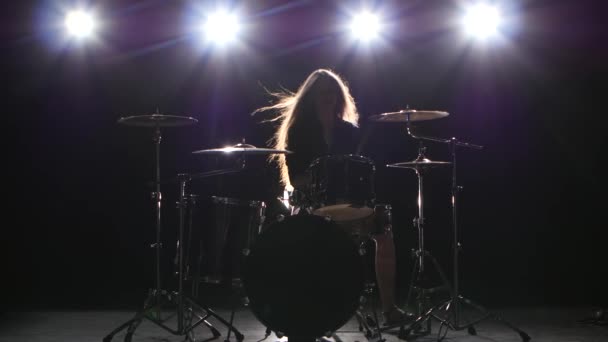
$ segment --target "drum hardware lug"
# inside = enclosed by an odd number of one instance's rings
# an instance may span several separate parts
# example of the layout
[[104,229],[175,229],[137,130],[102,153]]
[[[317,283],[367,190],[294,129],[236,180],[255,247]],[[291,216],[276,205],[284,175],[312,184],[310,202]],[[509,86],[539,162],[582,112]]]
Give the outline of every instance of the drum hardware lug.
[[459,241],[456,245],[456,247],[458,251],[462,251],[463,249],[463,247],[461,243]]
[[359,247],[358,252],[360,256],[365,256],[367,253],[365,246],[362,243]]
[[152,243],[151,245],[150,243],[150,248],[156,248],[157,246],[161,248],[163,247],[162,243]]
[[249,256],[251,252],[252,251],[248,248],[244,248],[242,251],[243,256]]
[[151,198],[155,200],[160,200],[162,199],[162,195],[161,192],[151,192]]
[[[370,295],[374,293],[375,285],[373,282],[366,282],[364,286],[364,290],[366,294]],[[363,296],[362,295],[363,303],[365,303],[367,299],[365,298],[367,297]]]
[[242,289],[243,287],[243,283],[241,279],[239,278],[233,278],[231,282],[232,289]]
[[392,224],[386,224],[384,227],[384,233],[386,233],[387,234],[392,232]]
[[418,258],[420,256],[421,252],[417,249],[412,248],[411,251],[411,257],[414,258]]
[[418,228],[418,227],[423,225],[424,223],[424,218],[414,218],[413,221],[414,228]]
[[281,214],[280,214],[276,216],[276,220],[277,222],[281,222],[285,219],[285,215]]
[[330,221],[332,220],[331,216],[327,215],[325,216],[324,217],[325,221],[329,222]]

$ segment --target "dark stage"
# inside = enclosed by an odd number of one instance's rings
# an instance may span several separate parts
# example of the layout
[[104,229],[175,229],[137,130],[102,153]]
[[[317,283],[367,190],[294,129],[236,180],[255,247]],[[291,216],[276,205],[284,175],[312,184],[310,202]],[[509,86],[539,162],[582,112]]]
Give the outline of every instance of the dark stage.
[[[235,43],[219,47],[203,41],[193,25],[217,2],[177,1],[80,1],[96,11],[103,23],[93,40],[67,38],[62,19],[71,1],[24,1],[3,3],[2,39],[3,181],[2,268],[0,341],[98,341],[140,309],[149,290],[156,287],[156,259],[159,255],[162,289],[178,290],[180,222],[180,195],[178,174],[195,175],[237,165],[231,155],[192,153],[243,143],[266,149],[277,125],[266,112],[251,114],[273,100],[267,91],[296,90],[312,71],[327,67],[343,77],[358,108],[363,139],[360,154],[373,162],[375,203],[390,205],[396,255],[396,302],[405,308],[415,259],[410,252],[420,246],[416,225],[418,186],[415,170],[390,168],[388,164],[415,160],[421,142],[407,133],[406,123],[373,121],[379,114],[407,109],[449,113],[410,123],[415,134],[480,145],[483,149],[456,147],[458,195],[458,270],[455,275],[453,244],[452,168],[439,166],[424,177],[424,243],[451,284],[458,275],[459,293],[503,315],[538,341],[608,341],[607,327],[576,323],[598,308],[608,309],[608,266],[606,213],[608,184],[605,174],[608,118],[605,103],[608,74],[608,30],[605,23],[606,5],[600,1],[493,1],[504,9],[504,25],[499,38],[480,42],[464,36],[454,19],[466,1],[228,1],[243,17],[242,33]],[[263,153],[249,156],[241,172],[190,179],[186,193],[197,198],[193,220],[183,245],[200,243],[201,235],[216,226],[212,196],[251,202],[277,198],[278,172]],[[155,189],[155,129],[118,123],[119,119],[156,113],[195,119],[180,127],[162,127],[159,146],[161,249],[152,248],[157,232]],[[380,39],[366,43],[354,41],[342,25],[362,3],[379,10],[385,23]],[[519,335],[499,324],[485,321],[477,325],[479,336],[468,336],[466,331],[448,331],[447,338],[454,340],[518,341]],[[240,308],[235,323],[245,332],[247,342],[262,340],[264,329],[247,308]],[[426,157],[434,161],[453,161],[449,143],[425,140]],[[134,335],[134,340],[178,340],[146,323]],[[337,334],[344,341],[365,339],[353,318]],[[228,318],[227,295],[203,292],[200,298],[206,298]],[[334,248],[302,239],[311,256],[330,256]],[[328,279],[312,273],[312,280],[351,290],[353,285],[341,279]],[[429,283],[442,281],[429,260]],[[195,256],[187,254],[182,265],[192,271]],[[211,336],[204,328],[196,328],[202,338]],[[399,340],[392,330],[386,338]],[[183,291],[191,291],[189,277]],[[282,251],[275,259],[288,260]]]
[[[131,313],[122,311],[46,311],[12,314],[10,318],[5,319],[0,336],[1,341],[27,342],[50,341],[78,342],[101,341],[100,337],[105,335],[116,326],[131,317]],[[577,324],[573,319],[587,314],[587,309],[567,308],[531,308],[502,310],[503,315],[529,333],[533,341],[548,342],[599,342],[608,340],[607,327],[590,326]],[[477,336],[470,336],[466,331],[448,332],[446,341],[464,342],[485,341],[515,342],[520,341],[519,336],[499,324],[492,322],[477,325]],[[236,313],[235,325],[245,336],[244,341],[285,341],[287,337],[279,338],[273,333],[266,337],[266,330],[245,308]],[[184,337],[177,337],[148,322],[142,324],[133,337],[133,341],[182,341]],[[359,332],[357,323],[353,318],[333,335],[322,340],[351,342],[368,340],[364,334]],[[205,328],[196,328],[195,333],[198,341],[208,341],[213,335]],[[382,335],[388,342],[403,341],[397,338],[397,330],[391,330]],[[419,341],[436,341],[436,334],[417,339]],[[215,340],[222,341],[226,336],[226,330],[220,330],[223,336]],[[124,334],[116,335],[115,341],[122,341]],[[226,309],[219,312],[227,317],[229,313]],[[236,341],[233,336],[230,341]]]

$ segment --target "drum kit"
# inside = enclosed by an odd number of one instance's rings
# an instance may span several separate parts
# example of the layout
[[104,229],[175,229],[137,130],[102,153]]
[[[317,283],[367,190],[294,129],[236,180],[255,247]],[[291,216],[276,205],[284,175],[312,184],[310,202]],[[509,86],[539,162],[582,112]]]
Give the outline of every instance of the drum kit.
[[[191,153],[198,156],[231,156],[238,160],[235,167],[192,174],[179,174],[172,182],[179,186],[179,219],[176,254],[177,290],[170,291],[163,288],[161,282],[161,197],[160,160],[161,129],[193,125],[198,121],[191,117],[157,114],[125,117],[117,121],[123,125],[153,129],[155,149],[155,190],[152,194],[156,214],[155,269],[156,282],[145,301],[143,309],[104,338],[104,342],[110,342],[115,335],[126,329],[124,340],[129,342],[141,321],[148,320],[175,335],[194,341],[194,328],[205,325],[217,339],[221,334],[208,320],[214,319],[228,328],[227,342],[233,332],[239,342],[245,337],[234,325],[234,308],[228,321],[210,307],[199,302],[199,286],[203,283],[223,283],[243,290],[253,315],[266,327],[267,335],[272,331],[293,341],[302,340],[311,341],[336,331],[355,315],[358,319],[360,330],[366,329],[366,337],[382,339],[382,332],[399,327],[399,337],[405,339],[426,335],[431,332],[431,320],[436,320],[445,328],[456,330],[468,329],[470,334],[475,334],[474,325],[489,317],[507,325],[519,334],[523,341],[531,339],[526,333],[460,295],[458,273],[459,234],[457,223],[457,203],[459,188],[456,177],[456,152],[459,147],[478,149],[483,147],[452,138],[448,139],[416,135],[412,131],[412,122],[440,119],[448,116],[448,112],[407,109],[371,116],[371,122],[406,124],[408,136],[420,142],[417,158],[411,161],[388,164],[389,168],[414,170],[418,180],[418,215],[413,221],[418,234],[418,247],[413,253],[415,261],[406,305],[410,303],[410,293],[415,293],[415,318],[395,325],[380,325],[375,308],[372,309],[374,316],[362,317],[362,303],[370,293],[370,278],[363,261],[366,253],[363,246],[372,234],[392,228],[391,205],[377,203],[374,186],[375,164],[372,159],[358,155],[322,156],[312,162],[307,170],[309,184],[303,201],[290,198],[289,204],[307,209],[296,215],[278,215],[272,220],[266,220],[266,202],[214,196],[205,202],[211,204],[214,220],[203,221],[209,224],[199,228],[193,225],[192,212],[197,204],[197,195],[188,193],[188,186],[191,181],[244,171],[250,157],[293,153],[288,150],[261,148],[243,142],[229,147],[196,150]],[[430,168],[452,168],[452,208],[454,276],[451,285],[437,262],[425,248],[424,225],[423,177]],[[448,144],[452,157],[451,161],[435,161],[427,158],[423,141]],[[419,281],[426,274],[426,259],[431,259],[444,283],[438,288],[427,288]],[[473,322],[461,323],[460,314],[463,302],[482,312],[482,317]],[[449,293],[449,300],[435,305],[428,304],[428,294],[442,289]],[[199,243],[200,250],[195,262],[191,259],[193,243]],[[192,281],[191,296],[184,292],[184,281]],[[193,233],[198,231],[200,236],[193,242]],[[168,325],[175,318],[176,327]],[[167,316],[167,307],[174,311]]]

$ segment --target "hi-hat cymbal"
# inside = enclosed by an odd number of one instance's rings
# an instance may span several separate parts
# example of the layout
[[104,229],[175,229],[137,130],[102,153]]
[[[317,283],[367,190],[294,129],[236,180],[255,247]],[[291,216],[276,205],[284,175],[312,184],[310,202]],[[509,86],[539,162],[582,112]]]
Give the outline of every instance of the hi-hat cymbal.
[[369,121],[394,123],[395,122],[407,122],[424,121],[437,119],[445,117],[449,115],[449,113],[444,111],[432,111],[420,110],[407,109],[394,112],[389,112],[371,116],[369,117]]
[[434,161],[427,158],[418,158],[414,160],[409,162],[400,162],[386,165],[388,166],[386,167],[395,168],[422,169],[432,168],[437,167],[446,166],[452,164],[451,162],[439,161]]
[[194,118],[190,117],[169,115],[157,114],[153,114],[149,115],[146,115],[123,117],[118,120],[118,123],[130,126],[147,127],[177,127],[181,126],[190,125],[198,122],[198,120]]
[[222,148],[207,149],[199,150],[192,152],[194,154],[226,154],[233,153],[237,154],[256,155],[282,154],[288,154],[292,153],[292,151],[276,149],[264,148],[258,148],[252,145],[239,143],[235,145]]

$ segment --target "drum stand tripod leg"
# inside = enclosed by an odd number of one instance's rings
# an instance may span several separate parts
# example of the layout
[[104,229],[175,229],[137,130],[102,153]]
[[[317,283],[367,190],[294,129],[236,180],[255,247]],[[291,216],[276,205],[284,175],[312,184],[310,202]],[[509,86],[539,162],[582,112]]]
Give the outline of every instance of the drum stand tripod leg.
[[[233,330],[237,341],[241,342],[243,340],[244,336],[237,331],[233,326],[235,314],[237,309],[238,304],[240,303],[240,298],[246,304],[247,300],[244,296],[243,288],[241,284],[233,284],[234,292],[231,299],[231,312],[229,324],[229,328],[226,339],[225,338],[224,342],[229,342]],[[270,330],[266,329],[267,335],[269,335],[269,331]]]
[[[451,294],[451,288],[445,275],[437,260],[427,251],[414,250],[413,255],[418,259],[413,268],[411,281],[406,303],[409,304],[412,298],[412,293],[416,292],[415,304],[416,310],[419,316],[407,326],[400,325],[399,338],[406,339],[410,338],[414,332],[417,338],[431,334],[431,318],[439,319],[433,313],[438,310],[447,305],[444,302],[437,305],[430,307],[430,302],[429,295],[442,291],[449,291]],[[422,280],[424,276],[425,265],[422,258],[430,258],[435,268],[439,274],[443,284],[432,288],[423,288]]]
[[244,339],[244,335],[232,325],[232,323],[227,321],[210,308],[203,306],[192,299],[187,297],[184,298],[191,310],[197,309],[198,310],[205,313],[204,316],[195,316],[200,320],[186,329],[188,331],[193,329],[201,323],[205,323],[212,331],[215,338],[219,337],[221,335],[219,331],[209,324],[208,325],[207,319],[211,317],[217,320],[229,328],[229,331],[232,331],[235,335],[238,341],[242,341]]
[[[450,317],[444,319],[434,316],[438,320],[442,323],[440,324],[452,330],[462,330],[466,329],[470,335],[477,335],[474,325],[487,319],[491,319],[503,324],[518,333],[523,342],[527,342],[531,340],[531,338],[527,333],[513,325],[500,316],[490,312],[485,308],[464,297],[459,295],[456,299],[450,299],[439,306],[439,309],[447,311],[455,322],[450,322]],[[460,312],[455,310],[460,310],[460,302],[464,303],[472,307],[476,310],[482,313],[482,316],[479,318],[461,325],[458,319]],[[443,337],[437,339],[442,341]]]
[[[160,317],[157,312],[157,318],[151,317],[149,315],[155,311],[159,311],[163,304],[166,304],[164,298],[162,302],[157,300],[157,303],[152,305],[146,304],[144,305],[144,309],[136,314],[135,316],[118,327],[106,336],[103,340],[105,342],[110,342],[114,336],[122,330],[127,329],[127,332],[124,339],[126,342],[130,341],[133,334],[137,328],[141,323],[144,319],[148,319],[155,323],[160,325],[161,321],[157,321]],[[149,298],[145,301],[147,302],[151,299]],[[154,298],[158,300],[158,297]]]

